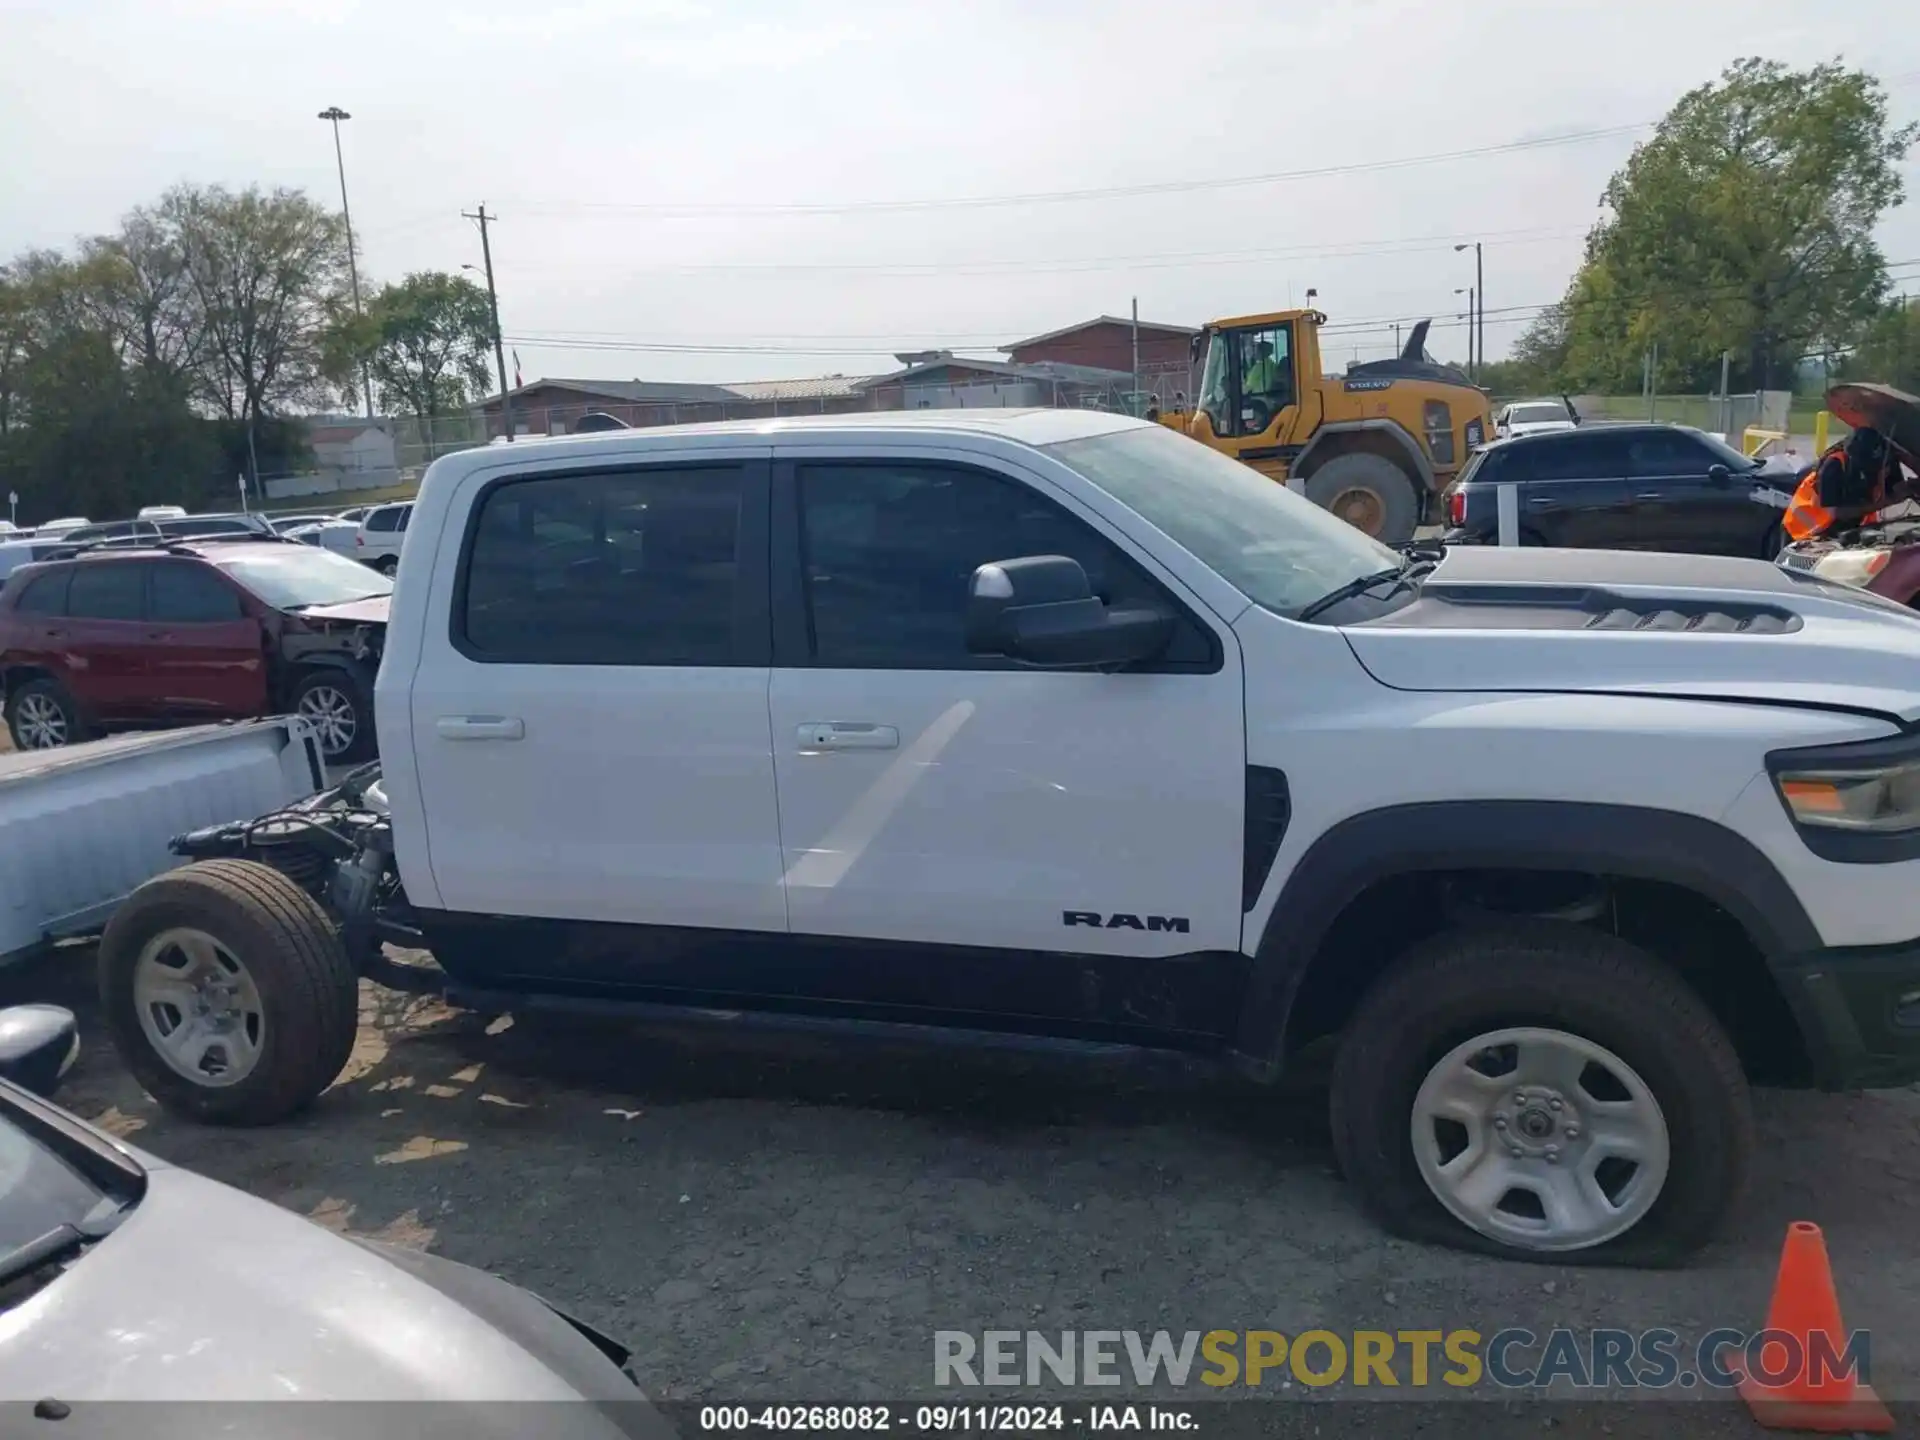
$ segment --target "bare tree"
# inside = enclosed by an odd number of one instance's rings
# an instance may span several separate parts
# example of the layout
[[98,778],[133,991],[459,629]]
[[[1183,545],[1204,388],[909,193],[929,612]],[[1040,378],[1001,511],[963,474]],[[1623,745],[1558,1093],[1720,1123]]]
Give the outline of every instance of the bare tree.
[[322,367],[324,338],[335,315],[344,307],[348,276],[345,226],[338,217],[297,191],[181,187],[163,198],[157,217],[175,233],[203,331],[195,369],[204,398],[223,415],[251,426],[265,413],[324,394]]
[[91,239],[82,248],[82,261],[102,326],[115,336],[125,362],[149,383],[170,394],[185,395],[194,389],[207,353],[206,313],[188,269],[183,236],[169,218],[143,207],[128,214],[118,234]]

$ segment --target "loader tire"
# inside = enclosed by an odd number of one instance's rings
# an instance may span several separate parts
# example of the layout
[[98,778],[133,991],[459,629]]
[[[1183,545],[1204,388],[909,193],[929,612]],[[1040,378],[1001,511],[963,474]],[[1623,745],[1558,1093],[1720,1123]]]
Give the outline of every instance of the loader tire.
[[1316,469],[1306,482],[1306,497],[1384,544],[1400,545],[1412,538],[1420,516],[1420,498],[1414,483],[1400,466],[1383,456],[1365,451],[1356,451],[1334,457]]
[[358,979],[332,922],[318,903],[282,872],[257,862],[224,858],[197,862],[155,877],[136,889],[113,915],[98,949],[102,1011],[116,1046],[140,1084],[168,1111],[205,1123],[240,1126],[270,1124],[300,1111],[327,1088],[350,1057],[358,1022]]

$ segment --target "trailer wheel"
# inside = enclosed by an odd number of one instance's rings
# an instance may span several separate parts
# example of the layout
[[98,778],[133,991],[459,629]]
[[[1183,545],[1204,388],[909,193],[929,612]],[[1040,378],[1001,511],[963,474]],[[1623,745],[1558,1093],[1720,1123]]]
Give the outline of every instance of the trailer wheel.
[[98,950],[102,1010],[118,1049],[139,1082],[164,1108],[204,1123],[251,1126],[279,1121],[307,1106],[338,1076],[351,1051],[358,1020],[358,980],[331,920],[317,902],[283,873],[257,862],[224,858],[198,862],[151,879],[133,892],[113,916]]

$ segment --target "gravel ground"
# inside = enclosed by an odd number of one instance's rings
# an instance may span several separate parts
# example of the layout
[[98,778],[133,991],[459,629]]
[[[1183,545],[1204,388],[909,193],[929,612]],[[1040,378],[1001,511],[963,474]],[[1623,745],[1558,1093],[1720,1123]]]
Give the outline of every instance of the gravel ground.
[[[655,1397],[784,1401],[929,1396],[935,1329],[1387,1329],[1669,1325],[1689,1336],[1719,1325],[1759,1328],[1785,1223],[1807,1217],[1825,1226],[1850,1326],[1871,1329],[1874,1376],[1888,1397],[1920,1400],[1920,1272],[1911,1189],[1920,1178],[1920,1092],[1760,1095],[1759,1170],[1751,1197],[1726,1236],[1685,1272],[1646,1273],[1498,1263],[1384,1239],[1331,1171],[1322,1097],[1308,1085],[1274,1094],[1205,1076],[840,1043],[485,1019],[367,987],[360,1048],[342,1081],[299,1121],[255,1132],[199,1128],[159,1113],[102,1040],[91,1002],[91,951],[78,945],[7,981],[5,998],[58,998],[80,1010],[92,1042],[61,1098],[73,1108],[149,1150],[339,1228],[417,1246],[501,1273],[605,1328],[635,1349],[634,1370]],[[1644,1404],[1596,1413],[1591,1434],[1676,1433],[1664,1409]],[[1742,1415],[1689,1406],[1685,1433],[1748,1433]],[[1534,1405],[1517,1424],[1583,1433],[1579,1410]],[[1492,1434],[1493,1407],[1476,1406],[1466,1433]],[[1410,1425],[1427,1423],[1428,1406],[1387,1406]],[[1329,1425],[1363,1406],[1309,1407]]]

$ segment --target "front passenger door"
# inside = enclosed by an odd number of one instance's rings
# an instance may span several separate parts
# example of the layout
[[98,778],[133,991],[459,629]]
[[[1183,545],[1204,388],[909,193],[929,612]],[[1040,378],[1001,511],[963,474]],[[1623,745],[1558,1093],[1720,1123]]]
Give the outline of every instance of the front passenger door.
[[1637,434],[1630,445],[1630,467],[1635,495],[1634,526],[1639,548],[1706,554],[1757,555],[1757,537],[1765,527],[1765,518],[1751,498],[1752,484],[1737,482],[1722,457],[1685,430],[1675,429]]
[[[891,948],[817,972],[832,999],[976,1013],[1002,1023],[1040,1015],[1104,1028],[1201,1026],[1181,988],[1210,968],[1169,964],[1169,957],[1238,952],[1245,742],[1238,647],[1231,631],[1025,474],[941,459],[844,458],[775,463],[775,659],[770,704],[790,923],[795,935],[887,942]],[[973,570],[990,561],[1045,554],[1074,557],[1109,603],[1164,602],[1180,614],[1178,637],[1158,661],[1117,673],[1034,670],[967,652],[963,624]]]

